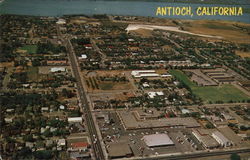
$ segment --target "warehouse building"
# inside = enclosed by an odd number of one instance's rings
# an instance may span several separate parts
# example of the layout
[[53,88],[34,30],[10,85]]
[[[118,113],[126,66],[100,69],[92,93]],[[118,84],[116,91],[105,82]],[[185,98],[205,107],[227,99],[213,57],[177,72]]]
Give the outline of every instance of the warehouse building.
[[138,119],[135,112],[121,111],[117,111],[119,117],[122,123],[122,124],[126,130],[140,129],[165,128],[196,128],[200,127],[200,125],[194,118],[190,117],[178,118],[180,117],[170,118],[152,119],[147,119],[145,118],[144,120],[140,119]]
[[52,67],[50,71],[53,73],[56,72],[65,72],[66,70],[66,68],[64,67],[53,67],[53,69]]
[[201,143],[203,147],[207,149],[211,149],[219,147],[219,143],[213,138],[209,135],[207,130],[203,131],[205,130],[195,129],[192,132],[192,133],[194,136],[199,142],[200,143]]
[[139,78],[154,77],[158,77],[161,75],[157,74],[155,70],[135,70],[131,72],[131,75],[135,78]]
[[68,122],[71,123],[82,123],[83,122],[83,118],[81,117],[68,117]]
[[231,141],[228,140],[221,132],[217,131],[216,131],[212,133],[212,136],[221,146],[226,147],[231,146],[232,145]]
[[149,147],[153,147],[168,146],[173,146],[174,144],[173,142],[167,134],[154,134],[150,135],[147,135],[143,136],[143,139],[147,146]]

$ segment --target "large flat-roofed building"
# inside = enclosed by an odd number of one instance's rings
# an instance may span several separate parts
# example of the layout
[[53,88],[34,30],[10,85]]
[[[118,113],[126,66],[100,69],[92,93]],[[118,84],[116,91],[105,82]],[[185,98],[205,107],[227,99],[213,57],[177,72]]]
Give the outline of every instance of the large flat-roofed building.
[[195,129],[192,132],[192,133],[197,140],[201,143],[204,148],[210,149],[214,148],[219,147],[219,143],[213,138],[212,139],[211,135],[209,135],[207,130],[203,131],[205,130]]
[[126,143],[121,142],[117,143],[113,143],[109,145],[111,146],[108,148],[107,148],[109,156],[113,159],[114,158],[118,158],[129,157],[133,156],[133,151],[132,153],[130,146]]
[[134,111],[134,114],[138,120],[154,119],[158,119],[161,115],[161,112],[157,110],[154,108],[150,109],[141,110],[141,109]]
[[155,70],[135,70],[131,72],[131,75],[135,78],[139,78],[154,77],[158,77],[161,75],[157,74]]
[[213,69],[206,69],[202,70],[202,72],[211,78],[218,83],[229,83],[235,81],[234,77],[233,76],[228,74],[228,73],[225,69],[221,68],[217,68]]
[[227,138],[231,140],[232,145],[240,145],[242,141],[241,142],[241,137],[238,136],[232,129],[227,126],[222,126],[217,128],[219,132],[220,132]]
[[52,67],[50,71],[53,73],[56,72],[65,72],[66,70],[66,68],[64,67],[53,67],[53,69]]
[[226,147],[231,146],[232,145],[231,141],[228,140],[221,132],[217,131],[216,131],[212,133],[212,136],[221,146]]
[[167,134],[153,134],[151,135],[147,135],[143,136],[143,139],[147,146],[150,147],[155,147],[166,146],[170,146],[174,145],[173,141],[171,140]]
[[81,123],[82,123],[83,119],[82,117],[68,117],[68,122],[71,123],[78,123],[76,122]]
[[144,119],[146,120],[138,119],[138,117],[136,115],[135,111],[117,111],[117,113],[125,129],[128,130],[140,129],[163,128],[163,127],[168,128],[193,128],[200,127],[200,125],[195,119],[191,117],[177,118],[170,118],[152,119]]

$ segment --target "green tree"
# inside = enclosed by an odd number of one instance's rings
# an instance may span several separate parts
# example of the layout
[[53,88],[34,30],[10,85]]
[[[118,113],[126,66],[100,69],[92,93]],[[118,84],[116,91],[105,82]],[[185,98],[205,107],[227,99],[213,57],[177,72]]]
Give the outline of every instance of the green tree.
[[241,160],[240,156],[236,153],[232,153],[234,154],[231,154],[230,159],[233,160]]
[[42,150],[34,152],[34,154],[35,158],[40,159],[49,159],[53,158],[53,156],[52,151],[45,150]]

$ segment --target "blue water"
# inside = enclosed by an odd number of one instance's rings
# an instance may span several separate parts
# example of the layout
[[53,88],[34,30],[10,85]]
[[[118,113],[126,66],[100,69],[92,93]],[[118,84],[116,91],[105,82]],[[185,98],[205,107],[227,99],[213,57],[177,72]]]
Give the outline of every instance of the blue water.
[[[157,7],[173,6],[191,6],[194,11],[197,7],[204,6],[215,6],[215,5],[201,4],[174,3],[160,2],[147,2],[135,0],[133,1],[115,1],[85,0],[6,0],[0,4],[0,13],[3,14],[33,15],[38,16],[58,16],[74,14],[80,14],[89,15],[98,14],[119,15],[123,15],[146,16],[164,18],[170,18],[193,19],[215,19],[235,21],[250,23],[250,13],[245,13],[241,16],[200,16],[194,15],[193,17],[187,16],[156,16],[155,13]],[[250,5],[234,5],[239,7],[239,6],[250,9]],[[216,5],[217,6],[226,6],[230,7],[231,5]]]

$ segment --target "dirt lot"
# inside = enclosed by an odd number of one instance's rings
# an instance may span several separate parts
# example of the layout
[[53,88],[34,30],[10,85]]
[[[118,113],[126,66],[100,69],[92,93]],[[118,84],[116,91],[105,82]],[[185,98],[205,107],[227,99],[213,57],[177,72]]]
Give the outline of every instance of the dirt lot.
[[14,62],[1,62],[0,65],[0,67],[13,67],[14,66]]
[[237,52],[235,53],[243,58],[250,57],[250,52],[249,52],[235,51]]
[[143,37],[152,37],[152,33],[153,31],[145,29],[138,29],[130,32],[135,33],[142,36]]
[[232,22],[226,21],[206,20],[200,20],[196,21],[192,20],[184,20],[183,23],[184,30],[189,31],[194,33],[203,34],[209,33],[210,35],[214,35],[223,37],[223,39],[238,43],[250,43],[249,38],[250,40],[250,35],[246,33],[249,32],[250,24]]

